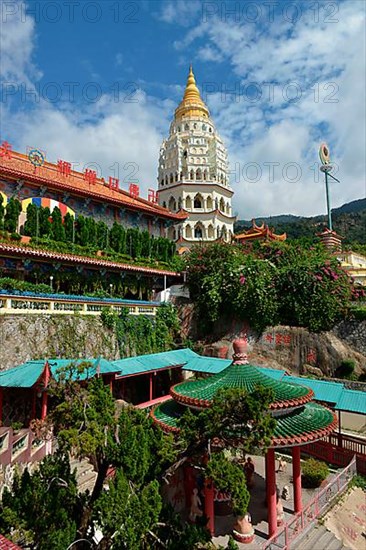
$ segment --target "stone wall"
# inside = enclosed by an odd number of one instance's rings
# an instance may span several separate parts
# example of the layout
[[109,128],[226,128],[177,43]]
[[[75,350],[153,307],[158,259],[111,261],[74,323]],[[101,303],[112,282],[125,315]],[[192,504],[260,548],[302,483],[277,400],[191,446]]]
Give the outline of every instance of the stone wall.
[[335,326],[332,332],[339,338],[341,339],[361,354],[366,355],[366,320],[362,321],[352,320],[344,320]]
[[86,317],[78,314],[66,315],[18,315],[0,315],[0,370],[8,369],[29,360],[43,358],[61,357],[66,358],[95,358],[99,356],[112,360],[119,358],[118,346],[113,332],[103,326],[99,316]]

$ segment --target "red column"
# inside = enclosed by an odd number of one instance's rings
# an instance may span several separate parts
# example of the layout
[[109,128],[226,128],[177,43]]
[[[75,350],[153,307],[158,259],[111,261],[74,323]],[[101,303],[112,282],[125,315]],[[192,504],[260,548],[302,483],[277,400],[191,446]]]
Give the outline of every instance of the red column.
[[149,400],[152,401],[153,399],[153,374],[151,371],[150,375],[149,384]]
[[3,387],[0,387],[0,422],[2,422],[3,414]]
[[42,396],[41,414],[41,418],[43,421],[47,415],[48,394],[47,390],[44,390]]
[[31,416],[31,420],[34,420],[36,416],[36,403],[37,393],[37,389],[38,388],[34,387],[32,389],[32,403]]
[[292,464],[293,476],[294,498],[294,509],[295,513],[302,511],[302,502],[301,479],[301,475],[300,452],[300,448],[301,447],[297,446],[292,448]]
[[213,483],[208,480],[205,480],[204,493],[205,500],[205,504],[204,508],[205,515],[208,519],[207,527],[211,535],[214,535],[215,528],[214,507],[214,490]]
[[277,531],[276,490],[275,463],[275,453],[273,448],[268,449],[265,457],[266,477],[266,489],[267,497],[269,538],[277,532]]

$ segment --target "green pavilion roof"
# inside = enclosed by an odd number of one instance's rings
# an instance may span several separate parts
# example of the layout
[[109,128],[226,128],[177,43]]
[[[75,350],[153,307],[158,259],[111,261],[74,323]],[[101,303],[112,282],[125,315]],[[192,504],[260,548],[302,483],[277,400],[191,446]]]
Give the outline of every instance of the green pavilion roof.
[[256,386],[261,385],[267,388],[271,388],[274,393],[274,400],[270,407],[273,409],[286,408],[300,405],[310,401],[313,396],[313,392],[310,388],[297,384],[277,380],[267,375],[261,370],[254,366],[249,364],[232,364],[219,373],[202,380],[188,381],[175,385],[171,390],[171,395],[176,401],[185,405],[200,408],[205,407],[209,407],[214,397],[219,390],[223,388],[238,388],[243,389],[250,393],[254,391]]
[[[272,440],[272,447],[287,447],[293,445],[307,444],[326,435],[335,429],[337,425],[336,419],[333,413],[328,409],[314,402],[311,402],[304,405],[301,410],[297,409],[283,416],[276,417],[276,426]],[[164,431],[179,432],[178,421],[186,409],[186,407],[171,399],[157,406],[151,413],[152,416],[156,423],[160,425]]]

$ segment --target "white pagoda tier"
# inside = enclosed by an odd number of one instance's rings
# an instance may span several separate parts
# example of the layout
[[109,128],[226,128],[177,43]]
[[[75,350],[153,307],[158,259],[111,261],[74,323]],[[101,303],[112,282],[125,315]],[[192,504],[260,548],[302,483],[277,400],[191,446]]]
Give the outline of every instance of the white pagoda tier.
[[193,244],[213,242],[217,240],[231,241],[235,218],[232,214],[231,199],[234,193],[229,184],[229,173],[226,149],[210,117],[209,110],[201,98],[191,66],[183,99],[177,109],[170,127],[169,137],[163,141],[160,152],[158,175],[158,190],[159,204],[167,207],[173,212],[184,210],[189,214],[188,218],[177,225],[169,227],[167,236],[176,241],[178,250],[182,253]]

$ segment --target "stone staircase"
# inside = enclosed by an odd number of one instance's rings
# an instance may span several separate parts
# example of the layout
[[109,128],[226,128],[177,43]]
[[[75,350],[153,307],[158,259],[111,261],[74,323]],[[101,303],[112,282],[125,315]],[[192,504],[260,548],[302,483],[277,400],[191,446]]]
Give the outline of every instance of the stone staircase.
[[298,544],[295,540],[295,544],[296,550],[349,550],[349,548],[344,545],[342,541],[338,540],[332,532],[328,530],[325,526],[321,525],[317,525],[309,531],[305,537],[304,536]]
[[94,470],[92,465],[89,461],[85,459],[81,460],[71,457],[70,462],[71,470],[76,469],[76,475],[79,493],[83,493],[88,490],[91,492],[94,486],[96,480],[97,474]]

